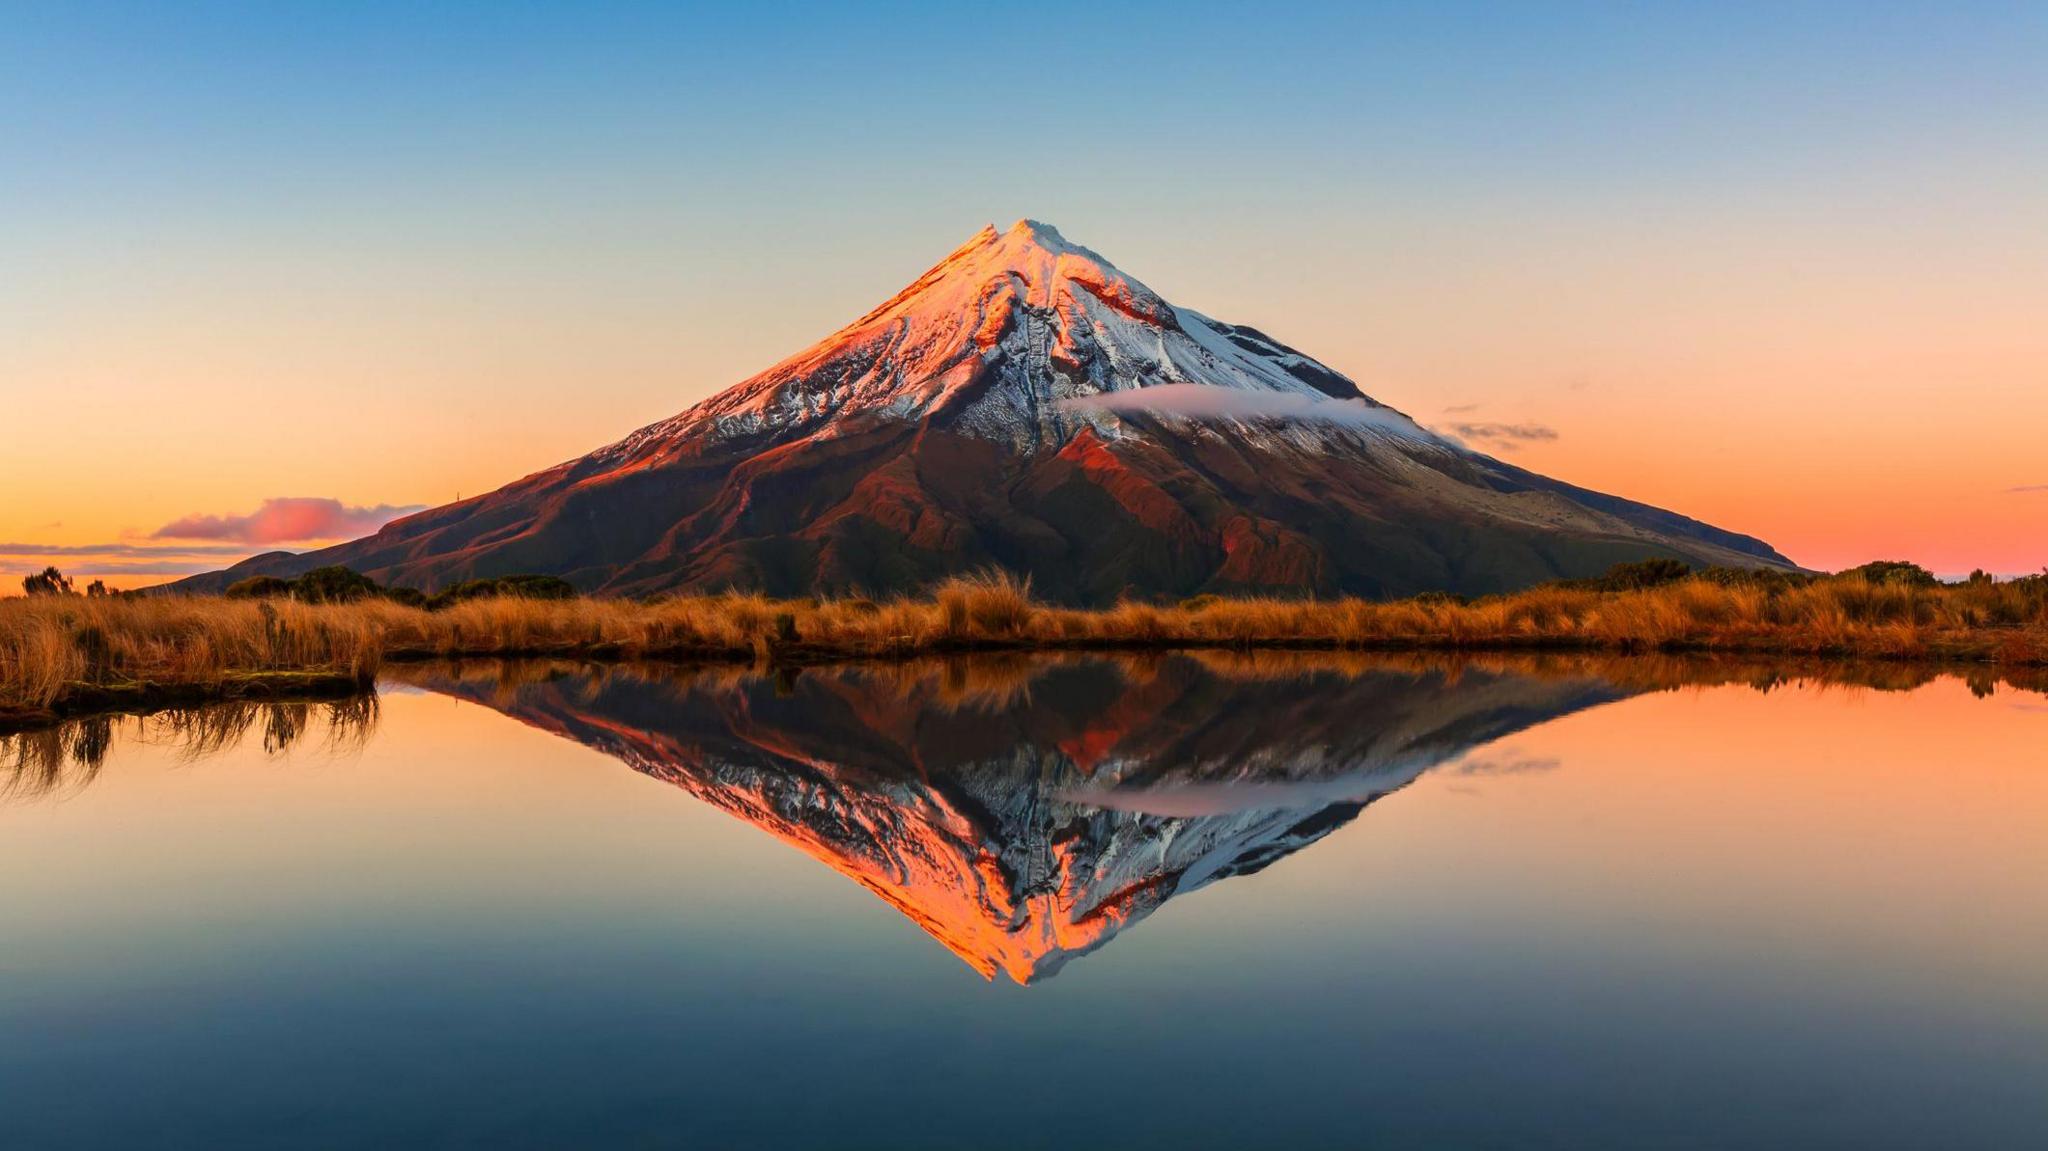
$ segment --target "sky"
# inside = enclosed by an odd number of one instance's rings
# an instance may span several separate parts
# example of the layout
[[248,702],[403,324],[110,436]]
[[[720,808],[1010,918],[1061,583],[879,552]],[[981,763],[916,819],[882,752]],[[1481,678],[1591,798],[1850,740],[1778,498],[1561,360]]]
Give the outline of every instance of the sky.
[[825,336],[894,292],[987,223],[1046,219],[1178,304],[1265,330],[1350,375],[1371,395],[1518,464],[1757,535],[1814,568],[1901,557],[1947,572],[2041,570],[2048,548],[2048,7],[2037,4],[1299,5],[1274,13],[1233,5],[874,5],[40,4],[0,0],[0,579],[45,563],[133,587],[261,551],[353,536],[392,514],[486,491],[671,415]]

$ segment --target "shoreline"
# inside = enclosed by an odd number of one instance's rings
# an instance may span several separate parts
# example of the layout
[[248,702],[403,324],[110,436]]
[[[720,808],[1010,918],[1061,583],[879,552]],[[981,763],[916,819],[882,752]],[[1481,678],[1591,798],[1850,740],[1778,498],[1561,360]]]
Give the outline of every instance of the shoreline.
[[1944,585],[1837,576],[1793,584],[1733,583],[1695,576],[1646,587],[1614,589],[1555,584],[1473,601],[1434,595],[1399,601],[1196,598],[1167,606],[1130,602],[1099,610],[1055,607],[1032,599],[1028,585],[996,574],[951,580],[923,599],[778,600],[737,594],[659,600],[481,598],[434,610],[373,596],[342,603],[215,597],[38,597],[0,601],[0,731],[96,712],[158,709],[217,701],[341,698],[369,688],[384,665],[443,659],[544,659],[789,668],[975,654],[1196,651],[1727,657],[1736,659],[1941,665],[2007,676],[2048,668],[2048,577]]
[[2020,691],[2048,694],[2048,662],[2006,663],[1960,655],[1787,650],[1725,645],[1669,645],[1647,649],[1541,639],[1480,644],[1417,640],[1348,645],[1325,639],[1278,637],[1254,642],[1104,639],[1038,642],[988,640],[864,652],[802,644],[775,651],[765,662],[751,649],[622,650],[615,645],[446,650],[403,649],[386,652],[380,674],[294,669],[238,671],[215,681],[79,684],[45,708],[0,707],[0,735],[12,735],[94,718],[146,716],[169,710],[237,703],[334,703],[375,695],[386,668],[402,681],[408,669],[433,665],[554,664],[595,668],[638,666],[677,672],[747,671],[762,675],[874,665],[893,666],[978,657],[1086,656],[1360,657],[1387,659],[1389,668],[1401,667],[1401,656],[1428,657],[1430,666],[1507,663],[1526,671],[1546,663],[1551,673],[1600,675],[1636,668],[1669,671],[1674,663],[1697,674],[1672,677],[1668,686],[1711,686],[1771,676],[1894,690],[1952,676],[1988,690],[2002,683]]

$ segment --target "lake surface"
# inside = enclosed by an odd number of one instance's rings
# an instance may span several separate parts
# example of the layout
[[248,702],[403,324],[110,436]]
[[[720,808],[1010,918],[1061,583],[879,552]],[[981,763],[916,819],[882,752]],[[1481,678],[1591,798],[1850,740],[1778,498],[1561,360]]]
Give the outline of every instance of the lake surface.
[[2048,695],[1892,668],[1805,681],[1772,668],[1638,661],[1172,657],[989,659],[781,675],[529,664],[402,668],[373,705],[219,708],[74,726],[0,742],[0,1148],[359,1146],[1989,1148],[2043,1146],[2048,1127]]

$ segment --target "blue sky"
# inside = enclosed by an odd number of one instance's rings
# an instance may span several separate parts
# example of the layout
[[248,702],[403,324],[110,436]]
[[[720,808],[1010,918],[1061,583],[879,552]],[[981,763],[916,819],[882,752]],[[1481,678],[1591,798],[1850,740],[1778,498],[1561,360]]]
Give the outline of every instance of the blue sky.
[[1257,15],[1235,5],[1035,5],[1001,15],[961,5],[359,5],[10,5],[0,49],[1,194],[18,231],[24,207],[51,223],[101,223],[108,208],[280,228],[337,205],[389,227],[435,235],[453,228],[459,192],[498,222],[607,214],[637,223],[666,206],[742,222],[736,240],[831,224],[896,229],[934,214],[1136,214],[1144,207],[1177,223],[1211,206],[1344,213],[1360,191],[1395,202],[1490,195],[1505,185],[1531,200],[1713,183],[1736,194],[1765,179],[1820,181],[1911,170],[1933,158],[1976,163],[2037,144],[2048,125],[2048,17],[2039,5],[1304,5]]

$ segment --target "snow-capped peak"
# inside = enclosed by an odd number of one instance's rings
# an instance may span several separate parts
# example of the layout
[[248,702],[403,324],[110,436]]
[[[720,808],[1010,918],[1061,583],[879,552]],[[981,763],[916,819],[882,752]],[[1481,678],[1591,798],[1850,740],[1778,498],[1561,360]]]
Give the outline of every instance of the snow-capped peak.
[[991,292],[991,286],[1010,289],[1014,301],[1035,308],[1049,308],[1073,286],[1128,299],[1146,311],[1153,322],[1165,322],[1173,311],[1163,300],[1090,249],[1066,240],[1053,225],[1021,218],[1004,232],[988,225],[902,291],[825,342],[824,347],[880,322],[904,317],[921,327],[947,322],[968,313],[981,314],[1001,291]]
[[[1107,435],[1124,434],[1128,416],[1141,406],[1125,402],[1089,407],[1091,398],[1161,385],[1216,388],[1287,396],[1289,410],[1374,411],[1392,419],[1326,421],[1379,434],[1403,434],[1407,422],[1364,396],[1348,378],[1251,328],[1222,323],[1173,305],[1090,249],[1067,240],[1053,225],[1021,218],[1005,230],[985,227],[895,296],[805,352],[615,446],[627,452],[688,434],[709,434],[719,439],[773,435],[784,438],[832,433],[842,420],[856,416],[912,421],[941,417],[955,430],[1029,451],[1062,445],[1088,425]],[[1275,405],[1247,404],[1242,419],[1254,423]],[[1214,404],[1200,406],[1209,419],[1219,418]]]

